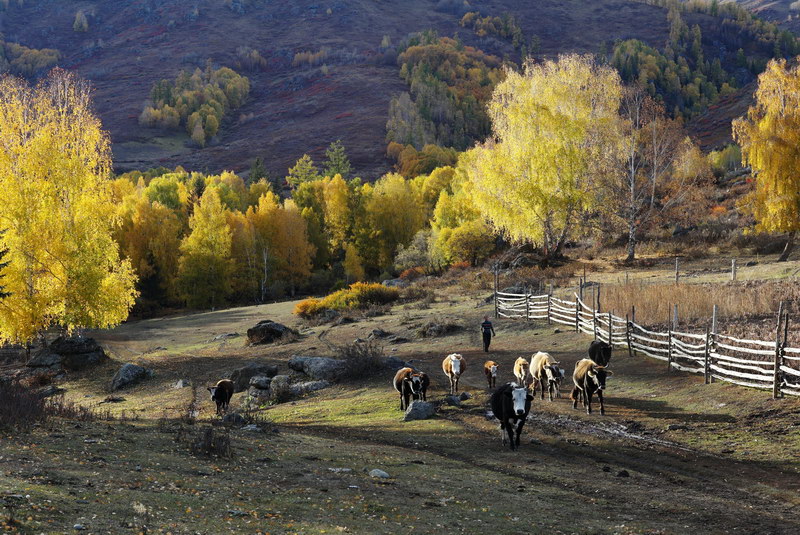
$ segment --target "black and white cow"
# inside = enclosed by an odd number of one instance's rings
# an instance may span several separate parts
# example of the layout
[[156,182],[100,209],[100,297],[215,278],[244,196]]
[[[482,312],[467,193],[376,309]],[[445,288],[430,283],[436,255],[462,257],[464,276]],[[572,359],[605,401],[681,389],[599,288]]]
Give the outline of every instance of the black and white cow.
[[397,372],[393,380],[393,384],[395,388],[400,394],[400,406],[401,410],[406,410],[410,404],[411,400],[421,400],[426,401],[426,395],[430,380],[427,374],[423,372],[417,372],[409,367],[404,367]]
[[610,362],[612,351],[612,346],[603,341],[595,340],[589,345],[588,352],[589,358],[597,364],[601,366],[607,366]]
[[495,417],[499,420],[503,445],[509,442],[513,451],[520,445],[520,435],[529,413],[533,397],[526,388],[515,383],[507,383],[499,387],[491,396],[491,407]]
[[606,370],[605,366],[599,365],[590,359],[582,359],[576,363],[573,379],[575,386],[570,397],[573,401],[573,409],[577,409],[577,403],[581,401],[589,414],[591,414],[591,398],[596,391],[600,406],[600,414],[604,415],[604,407],[603,392],[605,388],[606,379],[607,375],[612,375],[611,371]]

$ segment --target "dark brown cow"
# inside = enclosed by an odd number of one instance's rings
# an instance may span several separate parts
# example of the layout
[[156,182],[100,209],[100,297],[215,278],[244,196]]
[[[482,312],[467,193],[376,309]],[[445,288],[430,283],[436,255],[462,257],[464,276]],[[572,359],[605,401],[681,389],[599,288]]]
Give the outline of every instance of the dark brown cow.
[[216,404],[216,412],[218,415],[227,410],[231,399],[234,393],[234,385],[232,381],[228,379],[222,379],[213,387],[207,387],[208,390],[211,394],[211,398]]

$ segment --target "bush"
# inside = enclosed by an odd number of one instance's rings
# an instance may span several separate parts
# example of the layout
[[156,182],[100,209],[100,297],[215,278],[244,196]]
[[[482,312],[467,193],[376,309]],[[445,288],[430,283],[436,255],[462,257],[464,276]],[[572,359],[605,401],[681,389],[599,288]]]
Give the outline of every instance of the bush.
[[412,281],[417,279],[425,275],[425,268],[421,266],[409,268],[400,273],[399,278],[406,281]]
[[229,458],[233,456],[230,437],[227,430],[223,433],[215,432],[214,427],[208,427],[200,432],[193,440],[190,447],[192,454],[196,455],[200,454],[210,456],[214,456],[222,458]]
[[15,381],[16,382],[0,382],[0,426],[0,430],[7,431],[28,429],[34,424],[45,420],[47,416],[46,409],[46,400],[42,398],[32,390]]
[[399,289],[387,287],[376,283],[364,283],[358,282],[353,284],[349,288],[337,291],[321,299],[312,298],[301,301],[295,306],[294,313],[304,318],[309,319],[321,314],[326,310],[334,310],[338,311],[369,308],[375,305],[386,305],[397,300],[399,296]]
[[386,368],[384,350],[383,345],[377,341],[373,340],[365,342],[349,344],[338,348],[340,358],[345,361],[346,365],[343,377],[349,380],[358,380],[368,378],[385,371]]

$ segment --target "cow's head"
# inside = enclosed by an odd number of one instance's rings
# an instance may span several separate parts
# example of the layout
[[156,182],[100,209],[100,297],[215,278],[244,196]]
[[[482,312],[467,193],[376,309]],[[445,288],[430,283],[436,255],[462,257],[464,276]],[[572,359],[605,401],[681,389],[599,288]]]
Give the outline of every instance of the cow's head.
[[526,412],[526,404],[534,399],[528,392],[527,388],[516,386],[516,383],[512,383],[512,387],[505,395],[512,399],[514,415],[519,416],[524,416]]
[[598,390],[604,390],[605,388],[606,379],[608,375],[613,375],[612,372],[606,369],[607,366],[593,365],[587,373],[588,377],[597,385]]
[[207,387],[207,389],[211,394],[211,398],[212,402],[217,400],[217,395],[218,387]]
[[612,346],[607,343],[602,341],[598,341],[595,346],[596,348],[597,354],[592,357],[599,363],[607,366],[610,361],[612,353]]
[[558,367],[557,364],[546,366],[544,370],[548,380],[548,382],[555,382],[556,384],[560,384],[562,379],[564,376],[563,370]]
[[454,374],[459,375],[461,372],[461,354],[451,354],[449,356],[451,363],[451,369]]
[[491,377],[496,377],[497,375],[497,370],[498,366],[496,365],[492,365],[490,368],[490,373]]
[[414,374],[410,376],[409,380],[411,391],[415,394],[420,393],[423,385],[423,380],[421,374]]

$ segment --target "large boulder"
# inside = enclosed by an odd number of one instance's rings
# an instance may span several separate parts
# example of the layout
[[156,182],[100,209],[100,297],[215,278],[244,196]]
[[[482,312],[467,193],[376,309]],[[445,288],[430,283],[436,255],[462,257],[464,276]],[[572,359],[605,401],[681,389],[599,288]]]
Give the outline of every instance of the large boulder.
[[269,344],[282,339],[283,336],[291,334],[297,336],[298,332],[288,327],[270,320],[265,320],[260,322],[253,327],[247,330],[247,340],[250,345]]
[[126,363],[118,371],[113,378],[111,384],[111,390],[115,391],[140,382],[153,376],[153,371],[145,368],[141,366],[130,363]]
[[237,369],[230,373],[229,378],[234,384],[234,390],[236,393],[246,391],[252,378],[258,376],[273,377],[277,375],[278,371],[278,366],[253,362],[241,368]]
[[43,368],[60,369],[63,361],[63,357],[48,348],[43,348],[36,352],[26,364],[26,366],[34,368]]
[[382,285],[387,287],[400,288],[404,288],[408,286],[408,282],[402,279],[398,278],[394,279],[389,279],[382,281]]
[[311,378],[316,380],[337,381],[343,376],[347,368],[347,363],[342,360],[324,357],[293,356],[288,363],[289,368],[296,371],[305,373]]
[[61,336],[52,342],[48,347],[40,349],[26,365],[30,367],[46,367],[56,369],[62,367],[73,371],[87,368],[105,362],[108,358],[101,346],[92,338],[74,337],[65,337]]
[[386,360],[386,367],[391,370],[395,371],[407,366],[407,363],[401,359],[395,356],[389,356]]
[[406,421],[426,419],[432,417],[435,413],[435,407],[433,403],[419,400],[414,400],[410,405],[406,411],[403,420]]

